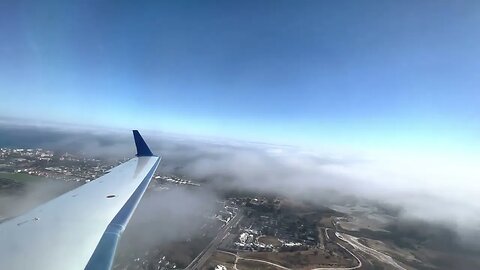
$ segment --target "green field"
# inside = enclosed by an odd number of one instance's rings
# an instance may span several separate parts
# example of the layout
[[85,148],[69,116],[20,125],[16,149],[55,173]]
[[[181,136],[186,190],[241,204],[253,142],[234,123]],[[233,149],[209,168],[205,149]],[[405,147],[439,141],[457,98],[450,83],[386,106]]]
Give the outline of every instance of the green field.
[[259,243],[260,242],[268,245],[269,244],[273,245],[275,247],[281,247],[282,245],[282,244],[278,239],[278,238],[270,236],[262,236],[258,238]]
[[11,180],[16,182],[33,181],[44,181],[47,179],[46,178],[38,176],[21,173],[8,173],[0,172],[0,179],[4,179]]
[[25,184],[36,183],[45,183],[47,179],[42,177],[25,174],[19,173],[10,173],[0,172],[0,193],[4,194],[5,193],[16,193],[22,191]]

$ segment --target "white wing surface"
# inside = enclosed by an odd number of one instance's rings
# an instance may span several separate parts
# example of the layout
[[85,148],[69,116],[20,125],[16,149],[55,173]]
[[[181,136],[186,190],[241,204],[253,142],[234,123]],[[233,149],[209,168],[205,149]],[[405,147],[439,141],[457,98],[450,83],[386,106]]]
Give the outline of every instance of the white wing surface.
[[78,188],[64,194],[32,210],[21,216],[11,219],[0,224],[0,269],[37,269],[41,270],[70,269],[111,269],[117,243],[137,205],[148,186],[161,158],[153,155],[138,132],[134,130],[134,136],[137,149],[137,156],[111,170],[105,175]]

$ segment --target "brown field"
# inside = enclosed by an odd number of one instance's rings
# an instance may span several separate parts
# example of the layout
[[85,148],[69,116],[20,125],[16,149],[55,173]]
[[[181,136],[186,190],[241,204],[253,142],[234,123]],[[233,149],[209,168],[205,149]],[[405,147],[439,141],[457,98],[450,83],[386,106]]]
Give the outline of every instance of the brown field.
[[204,239],[197,238],[193,238],[190,242],[174,242],[169,244],[165,249],[163,254],[170,258],[172,261],[176,263],[178,267],[182,267],[183,268],[187,266],[198,254],[208,243],[208,240]]
[[332,217],[325,217],[321,218],[321,219],[319,223],[319,226],[329,228],[333,228],[332,219]]
[[241,253],[240,256],[247,258],[260,259],[281,265],[285,267],[299,269],[309,269],[317,267],[347,267],[356,265],[356,261],[349,254],[345,254],[344,250],[336,249],[330,253],[320,250],[314,250],[291,252],[265,252]]
[[273,245],[275,247],[279,247],[283,244],[278,240],[278,238],[270,236],[261,236],[263,237],[259,237],[258,240],[260,242],[268,245],[269,244]]
[[237,269],[242,270],[278,270],[282,268],[278,268],[272,265],[267,264],[259,262],[250,261],[244,260],[239,260],[237,264]]
[[231,270],[235,269],[233,267],[235,260],[235,256],[216,251],[212,256],[211,256],[203,268],[204,269],[214,269],[216,265],[221,264],[227,267],[227,269]]

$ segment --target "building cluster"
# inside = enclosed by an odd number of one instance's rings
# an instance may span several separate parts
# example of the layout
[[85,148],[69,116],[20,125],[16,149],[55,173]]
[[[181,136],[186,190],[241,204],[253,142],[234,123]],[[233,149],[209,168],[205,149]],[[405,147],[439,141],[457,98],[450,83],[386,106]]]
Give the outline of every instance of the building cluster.
[[174,184],[177,185],[187,185],[199,187],[200,185],[200,184],[192,182],[191,180],[184,179],[177,176],[167,176],[159,175],[154,177],[157,182]]
[[57,153],[53,151],[39,148],[34,149],[14,148],[0,148],[0,171],[14,173],[22,173],[39,176],[64,180],[69,181],[88,182],[103,175],[107,170],[111,169],[114,165],[94,158],[79,157],[68,153]]
[[238,208],[232,206],[227,202],[219,202],[220,206],[221,205],[215,214],[215,218],[220,221],[226,224],[232,219],[234,218],[234,217],[238,212]]
[[177,265],[166,258],[166,256],[165,256],[158,258],[158,260],[154,265],[151,260],[148,259],[148,257],[142,258],[138,257],[133,260],[125,265],[118,265],[113,269],[147,269],[166,270],[170,270],[177,269]]
[[8,161],[11,165],[18,161],[19,163],[24,162],[36,160],[45,161],[50,161],[54,155],[53,151],[41,149],[41,148],[34,149],[14,148],[0,148],[0,159],[3,161]]
[[239,234],[238,241],[234,243],[234,246],[238,249],[245,250],[266,251],[273,251],[275,247],[271,244],[266,244],[259,241],[259,239],[262,235],[256,230],[250,229],[243,229],[241,233]]
[[221,264],[215,266],[215,270],[227,270],[227,267]]
[[[236,198],[236,203],[242,205],[246,216],[241,222],[237,239],[232,243],[234,249],[257,251],[289,251],[306,250],[311,247],[318,246],[318,232],[315,221],[300,216],[281,208],[281,203],[279,199],[262,197],[250,198]],[[274,239],[275,245],[271,244],[262,240],[266,238]]]

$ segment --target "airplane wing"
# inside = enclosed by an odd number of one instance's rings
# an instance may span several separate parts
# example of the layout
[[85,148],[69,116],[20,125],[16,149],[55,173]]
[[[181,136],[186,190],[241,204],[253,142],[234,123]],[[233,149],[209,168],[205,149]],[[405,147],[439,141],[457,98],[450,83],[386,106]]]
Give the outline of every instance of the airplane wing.
[[107,174],[60,196],[32,210],[21,216],[11,219],[0,224],[0,269],[14,270],[19,269],[60,270],[73,269],[110,269],[113,261],[117,244],[121,235],[147,187],[162,157],[154,156],[137,130],[133,132],[138,155],[128,161],[114,168]]

